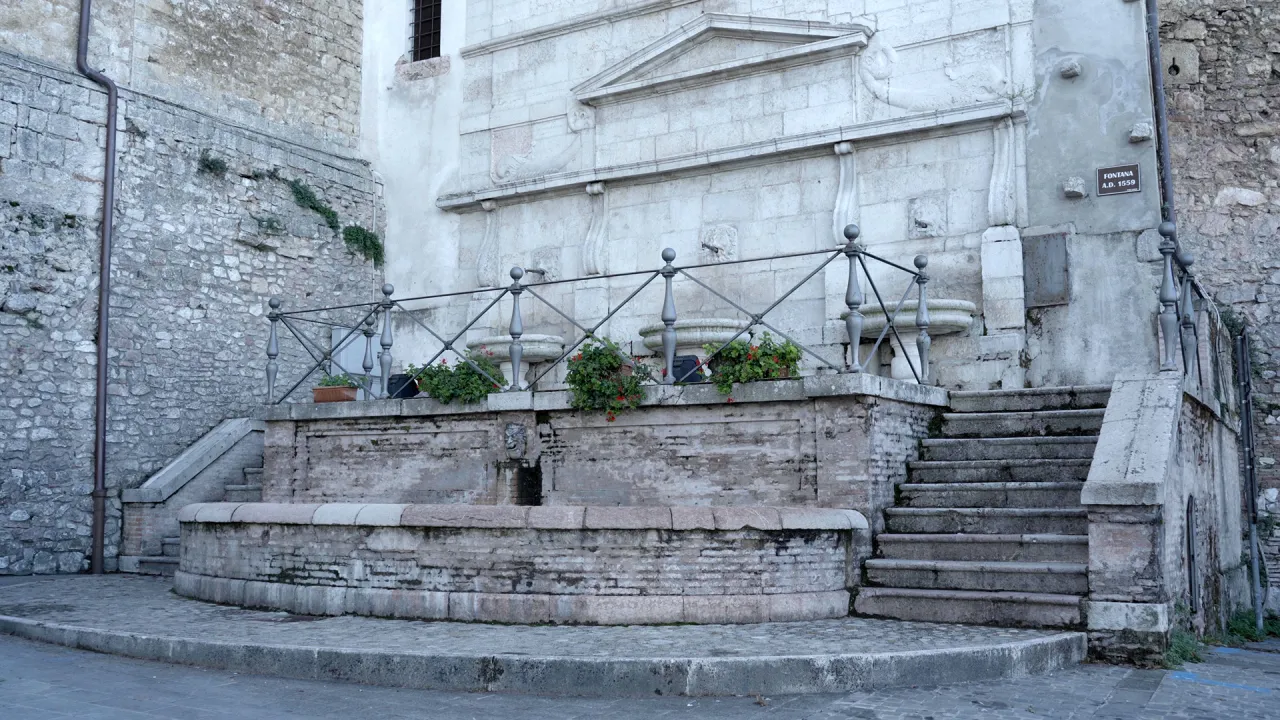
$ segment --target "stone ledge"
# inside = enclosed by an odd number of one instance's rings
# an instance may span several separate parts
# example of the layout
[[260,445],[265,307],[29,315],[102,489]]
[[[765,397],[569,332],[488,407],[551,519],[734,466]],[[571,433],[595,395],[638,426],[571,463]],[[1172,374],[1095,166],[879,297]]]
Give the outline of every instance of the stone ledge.
[[661,529],[666,530],[869,530],[869,522],[860,512],[851,509],[796,507],[590,506],[428,505],[360,503],[297,504],[283,503],[203,503],[184,506],[177,517],[180,523],[315,525],[349,525],[354,526],[561,530]]
[[[693,626],[610,627],[572,626],[513,627],[500,625],[376,619],[355,617],[283,624],[281,613],[247,610],[232,613],[173,595],[169,581],[107,574],[34,580],[0,589],[0,604],[10,609],[0,619],[0,632],[70,647],[143,659],[275,676],[457,692],[499,692],[608,696],[797,694],[863,691],[892,687],[930,686],[1049,673],[1081,661],[1085,654],[1084,634],[849,618],[800,623],[703,627]],[[256,626],[253,638],[245,638],[245,624]]]
[[[479,403],[468,405],[445,405],[429,398],[316,404],[301,403],[267,406],[266,415],[269,421],[298,421],[348,419],[379,417],[414,417],[524,411],[571,411],[569,391],[496,393]],[[861,396],[944,408],[950,403],[949,392],[943,388],[921,385],[864,373],[849,373],[757,382],[735,386],[731,395],[735,404],[794,401],[808,399],[847,396]],[[678,386],[647,385],[641,407],[725,405],[729,400],[710,384]]]
[[737,595],[569,595],[419,591],[289,584],[198,575],[179,570],[174,577],[174,591],[186,597],[255,609],[269,609],[316,616],[355,615],[412,619],[531,624],[546,623],[581,623],[599,625],[657,624],[683,622],[706,624],[728,624],[801,621],[842,617],[848,614],[849,594],[846,590],[804,593]]

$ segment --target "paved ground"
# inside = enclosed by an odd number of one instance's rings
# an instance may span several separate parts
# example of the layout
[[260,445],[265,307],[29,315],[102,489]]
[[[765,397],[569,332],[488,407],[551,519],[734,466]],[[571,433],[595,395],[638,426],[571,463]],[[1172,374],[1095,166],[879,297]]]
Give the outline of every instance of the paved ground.
[[1273,653],[1248,651],[1214,654],[1210,662],[1173,672],[1086,665],[1046,677],[928,689],[919,688],[841,695],[704,699],[670,698],[609,700],[488,694],[454,694],[268,678],[162,664],[87,653],[0,635],[0,718],[7,720],[41,720],[61,718],[132,720],[171,718],[182,720],[254,720],[260,718],[387,718],[565,720],[605,718],[660,720],[671,718],[723,719],[764,718],[887,720],[1040,719],[1071,720],[1093,718],[1220,720],[1272,720],[1280,716],[1280,643],[1273,644]]
[[753,625],[685,625],[605,627],[531,626],[392,620],[352,616],[316,618],[222,606],[173,595],[170,580],[131,575],[112,575],[99,578],[83,576],[30,580],[0,588],[0,614],[75,626],[100,627],[102,618],[111,617],[110,630],[246,643],[408,652],[430,649],[435,653],[453,655],[504,653],[514,655],[602,658],[651,658],[788,656],[979,647],[1055,636],[1056,632],[878,620],[862,618]]

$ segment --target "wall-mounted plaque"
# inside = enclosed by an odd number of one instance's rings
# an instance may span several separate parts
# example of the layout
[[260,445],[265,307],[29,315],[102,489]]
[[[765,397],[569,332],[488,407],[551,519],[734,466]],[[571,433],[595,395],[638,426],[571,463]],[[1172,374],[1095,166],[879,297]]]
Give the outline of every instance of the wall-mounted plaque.
[[1139,166],[1135,164],[1097,169],[1097,196],[1121,194],[1141,191],[1141,186]]

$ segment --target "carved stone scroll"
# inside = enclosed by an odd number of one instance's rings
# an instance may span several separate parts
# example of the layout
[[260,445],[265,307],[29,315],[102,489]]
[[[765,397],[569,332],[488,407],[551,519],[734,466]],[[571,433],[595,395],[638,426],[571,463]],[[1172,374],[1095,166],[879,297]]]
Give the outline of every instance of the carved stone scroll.
[[585,275],[600,275],[606,272],[604,249],[607,232],[607,207],[605,187],[600,181],[586,184],[586,192],[589,196],[590,208],[590,224],[582,248],[582,268]]
[[842,231],[849,224],[858,222],[859,210],[857,195],[857,169],[856,154],[853,142],[837,142],[834,147],[839,163],[839,182],[835,206],[833,213],[833,244],[844,245],[846,241]]
[[1012,120],[1004,119],[994,126],[994,153],[988,202],[989,223],[992,227],[1015,224],[1017,215],[1015,163],[1015,134]]
[[498,235],[497,218],[495,211],[496,203],[490,200],[481,201],[481,206],[486,215],[485,234],[479,249],[476,262],[477,284],[478,288],[495,287],[500,283]]

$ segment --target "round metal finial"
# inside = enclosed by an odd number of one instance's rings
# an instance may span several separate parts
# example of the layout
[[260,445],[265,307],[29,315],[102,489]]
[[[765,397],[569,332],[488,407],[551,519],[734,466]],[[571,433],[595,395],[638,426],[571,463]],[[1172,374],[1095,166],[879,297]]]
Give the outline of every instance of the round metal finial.
[[269,307],[274,310],[278,310],[281,306],[281,300],[277,297],[273,297],[269,299]]
[[917,269],[922,271],[926,268],[928,264],[928,260],[927,256],[922,254],[923,255],[917,255],[914,259],[914,264]]
[[1175,254],[1176,257],[1180,265],[1184,268],[1188,268],[1194,264],[1194,255],[1190,252],[1180,248]]
[[371,328],[375,325],[376,321],[375,316],[371,315],[365,319],[364,324],[370,328]]
[[843,233],[844,236],[847,240],[852,241],[856,240],[860,235],[860,229],[858,225],[852,223],[845,226]]
[[1163,221],[1158,227],[1158,233],[1162,236],[1169,239],[1175,239],[1176,235],[1176,224],[1172,221]]
[[674,249],[670,248],[665,248],[662,252],[661,256],[664,261],[669,263],[673,261],[676,257],[676,253]]
[[518,282],[525,274],[525,270],[515,265],[510,271],[510,276],[513,280]]
[[394,292],[394,287],[391,283],[387,283],[383,285],[381,290],[384,295],[389,298]]

